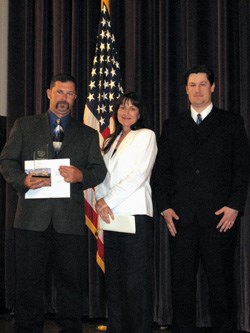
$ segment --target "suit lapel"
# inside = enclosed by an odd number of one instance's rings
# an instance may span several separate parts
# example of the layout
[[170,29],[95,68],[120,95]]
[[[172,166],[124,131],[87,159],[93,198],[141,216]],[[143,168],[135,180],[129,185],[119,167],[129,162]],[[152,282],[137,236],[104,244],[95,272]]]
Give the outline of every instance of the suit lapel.
[[[39,126],[33,128],[39,128],[41,132],[37,133],[39,132],[34,133],[34,135],[38,135],[41,137],[41,141],[46,143],[48,144],[48,148],[49,158],[54,158],[55,154],[53,146],[53,141],[49,120],[48,114],[46,113],[42,113],[37,120],[39,122]],[[79,126],[78,122],[71,117],[65,131],[65,134],[61,149],[59,155],[70,143],[73,139],[79,127]]]
[[198,125],[197,131],[199,138],[199,142],[202,144],[205,140],[206,142],[207,138],[211,136],[220,124],[220,114],[218,109],[214,107],[210,113],[199,126]]
[[[40,128],[40,133],[42,140],[42,142],[46,142],[48,145],[48,152],[49,158],[53,158],[54,156],[54,150],[52,142],[52,138],[50,125],[49,120],[48,114],[47,112],[40,115],[39,124],[39,126],[35,128]],[[36,134],[37,136],[37,133]]]
[[[131,130],[120,144],[118,148],[117,153],[118,153],[117,156],[125,149],[126,149],[126,147],[130,145],[132,140],[134,139],[134,137],[137,133],[137,131],[135,131]],[[115,154],[112,158],[115,157],[116,153]],[[118,138],[119,140],[119,137]]]
[[179,124],[182,129],[185,133],[189,140],[194,144],[196,143],[196,125],[192,119],[190,111],[188,109],[188,111],[181,114],[181,117],[179,121]]
[[109,172],[112,172],[114,166],[116,166],[116,161],[119,156],[128,145],[130,145],[131,142],[136,134],[136,131],[130,131],[121,143],[118,148],[116,152],[113,155],[114,150],[119,139],[120,135],[117,137],[110,150],[107,154],[105,161],[108,167]]
[[71,117],[68,124],[67,125],[65,132],[65,134],[62,145],[60,152],[61,152],[70,144],[74,137],[79,127],[78,123]]
[[219,110],[215,107],[214,106],[212,110],[210,113],[202,122],[199,126],[196,125],[191,116],[190,110],[182,114],[182,118],[180,120],[180,125],[187,136],[192,143],[196,143],[197,141],[197,135],[198,135],[200,143],[204,142],[209,136],[213,134],[213,133],[220,124],[220,117]]

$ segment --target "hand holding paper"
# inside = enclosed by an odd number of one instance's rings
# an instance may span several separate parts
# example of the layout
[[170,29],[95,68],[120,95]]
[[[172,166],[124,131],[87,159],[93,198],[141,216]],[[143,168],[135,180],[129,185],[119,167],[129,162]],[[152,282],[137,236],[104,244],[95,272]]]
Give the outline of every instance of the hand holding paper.
[[82,182],[83,178],[83,174],[82,174],[81,170],[80,170],[74,166],[70,165],[71,166],[67,166],[63,165],[59,167],[59,171],[61,176],[63,177],[65,182],[71,183]]
[[37,189],[43,187],[51,186],[51,178],[49,177],[44,178],[42,177],[35,176],[31,173],[27,175],[24,182],[24,186],[29,189]]
[[119,232],[130,233],[135,234],[136,232],[135,221],[135,217],[133,216],[122,216],[114,214],[114,219],[110,219],[110,223],[106,223],[102,218],[101,216],[98,216],[98,225],[99,229],[105,230],[108,231],[114,231]]

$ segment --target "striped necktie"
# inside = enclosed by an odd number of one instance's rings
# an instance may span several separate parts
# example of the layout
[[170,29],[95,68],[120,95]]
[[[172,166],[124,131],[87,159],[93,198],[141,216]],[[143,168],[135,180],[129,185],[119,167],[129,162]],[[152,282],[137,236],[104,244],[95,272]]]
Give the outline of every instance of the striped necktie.
[[61,125],[61,121],[62,120],[58,119],[56,121],[56,126],[53,132],[53,146],[56,154],[58,155],[59,152],[61,148],[62,143],[64,136],[64,131],[62,126]]
[[198,113],[196,123],[198,125],[200,125],[202,121],[202,117],[200,113],[199,115]]

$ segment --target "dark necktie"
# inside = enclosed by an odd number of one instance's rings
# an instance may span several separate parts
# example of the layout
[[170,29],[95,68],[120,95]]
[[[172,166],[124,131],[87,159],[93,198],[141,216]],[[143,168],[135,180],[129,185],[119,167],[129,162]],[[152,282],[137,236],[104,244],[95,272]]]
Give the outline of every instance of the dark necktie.
[[56,121],[56,126],[53,132],[53,146],[56,154],[58,154],[61,148],[62,143],[64,136],[64,131],[62,126],[61,125],[61,121],[62,120],[58,119]]
[[198,125],[200,125],[202,121],[202,117],[200,113],[199,115],[198,113],[196,123]]

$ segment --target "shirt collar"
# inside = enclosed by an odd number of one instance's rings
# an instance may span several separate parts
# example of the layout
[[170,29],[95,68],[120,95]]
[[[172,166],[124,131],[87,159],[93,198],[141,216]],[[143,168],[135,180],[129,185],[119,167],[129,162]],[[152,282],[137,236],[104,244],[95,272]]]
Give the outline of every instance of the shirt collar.
[[[50,126],[51,124],[52,129],[54,129],[56,125],[56,120],[59,118],[50,110],[49,109],[48,113],[50,121]],[[70,114],[67,115],[63,117],[59,119],[61,119],[61,126],[65,129],[68,123],[70,118]]]
[[[212,110],[213,107],[213,103],[210,104],[210,105],[201,112],[200,113],[202,117],[202,120],[204,120]],[[194,121],[196,122],[197,117],[198,113],[192,106],[192,104],[190,108],[191,112],[191,115]]]

